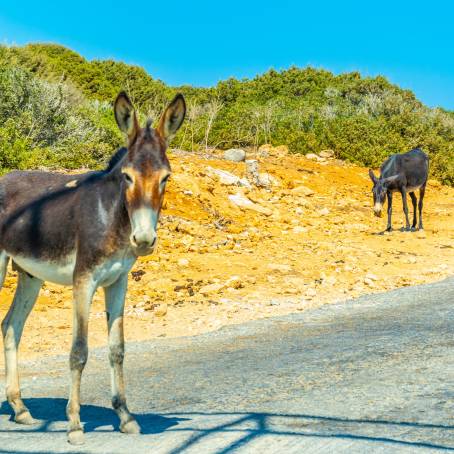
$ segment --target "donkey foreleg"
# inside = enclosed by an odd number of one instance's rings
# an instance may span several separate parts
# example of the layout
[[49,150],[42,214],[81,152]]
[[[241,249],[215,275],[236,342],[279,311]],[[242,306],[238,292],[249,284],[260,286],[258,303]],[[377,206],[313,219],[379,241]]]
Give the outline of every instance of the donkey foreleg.
[[35,422],[26,406],[22,401],[19,381],[17,352],[24,325],[35,303],[43,281],[30,276],[22,270],[19,270],[17,287],[12,304],[5,318],[2,323],[2,330],[4,343],[5,357],[6,381],[6,397],[15,414],[15,421],[22,424],[32,424]]
[[93,295],[96,289],[91,277],[76,278],[73,289],[73,333],[72,346],[70,356],[70,368],[71,382],[70,393],[66,411],[69,422],[68,431],[68,441],[73,444],[82,444],[84,440],[83,429],[80,420],[80,392],[81,376],[88,358],[88,345],[87,341],[88,331],[89,311]]
[[104,287],[109,339],[109,358],[111,370],[112,405],[120,419],[120,430],[125,433],[135,434],[140,433],[140,427],[128,410],[126,402],[123,368],[124,354],[124,335],[123,322],[125,298],[127,287],[128,276],[126,272],[117,279],[118,280],[108,287]]
[[387,210],[387,226],[386,231],[390,232],[391,230],[392,232],[392,194],[389,190],[387,193],[387,199],[388,203]]

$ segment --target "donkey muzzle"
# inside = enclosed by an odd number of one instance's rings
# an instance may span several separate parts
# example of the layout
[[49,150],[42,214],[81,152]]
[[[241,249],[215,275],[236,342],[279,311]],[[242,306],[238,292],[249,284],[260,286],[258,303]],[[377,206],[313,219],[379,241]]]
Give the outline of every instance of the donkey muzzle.
[[374,215],[377,217],[382,217],[382,210],[383,206],[380,204],[375,204],[373,209],[374,211]]
[[141,256],[151,254],[156,246],[157,240],[156,226],[157,224],[157,215],[155,211],[150,208],[140,208],[133,213],[131,217],[131,230],[130,243],[136,255]]

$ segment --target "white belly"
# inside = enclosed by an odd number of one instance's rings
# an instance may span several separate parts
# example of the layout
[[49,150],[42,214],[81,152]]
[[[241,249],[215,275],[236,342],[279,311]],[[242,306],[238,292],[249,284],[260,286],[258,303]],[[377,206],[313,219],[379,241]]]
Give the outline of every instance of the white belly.
[[13,256],[12,259],[25,271],[31,275],[45,281],[51,282],[62,285],[72,285],[73,281],[73,275],[75,263],[75,253],[74,253],[59,261],[45,261],[27,257],[19,256]]
[[[73,278],[76,256],[74,253],[59,261],[46,261],[20,256],[13,256],[12,259],[25,271],[31,275],[45,281],[51,282],[57,284],[69,286],[73,284]],[[120,275],[130,270],[137,257],[124,253],[111,258],[99,264],[93,271],[93,281],[96,286],[108,286],[117,280]]]

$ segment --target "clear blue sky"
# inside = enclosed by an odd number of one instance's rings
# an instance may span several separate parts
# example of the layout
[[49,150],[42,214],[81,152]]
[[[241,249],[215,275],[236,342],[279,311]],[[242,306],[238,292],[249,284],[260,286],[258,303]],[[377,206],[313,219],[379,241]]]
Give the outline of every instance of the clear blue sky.
[[412,89],[421,100],[431,106],[440,106],[454,110],[454,1],[346,0],[328,1],[280,0],[269,2],[257,0],[204,1],[132,1],[82,0],[74,2],[55,1],[3,0],[0,9],[0,42],[8,44],[22,44],[35,41],[60,43],[77,51],[87,58],[112,58],[144,66],[151,75],[173,85],[186,84],[208,86],[228,77],[252,77],[271,68],[282,69],[291,65],[323,67],[336,73],[355,70],[367,75],[382,74],[403,87]]

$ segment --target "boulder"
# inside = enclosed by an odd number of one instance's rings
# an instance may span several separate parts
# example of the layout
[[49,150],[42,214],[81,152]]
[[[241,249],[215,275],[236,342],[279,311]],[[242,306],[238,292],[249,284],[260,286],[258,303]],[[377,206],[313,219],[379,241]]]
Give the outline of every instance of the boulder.
[[245,160],[246,156],[246,152],[244,150],[240,149],[235,149],[231,148],[233,149],[229,149],[224,152],[224,159],[231,161],[237,162],[241,162]]

